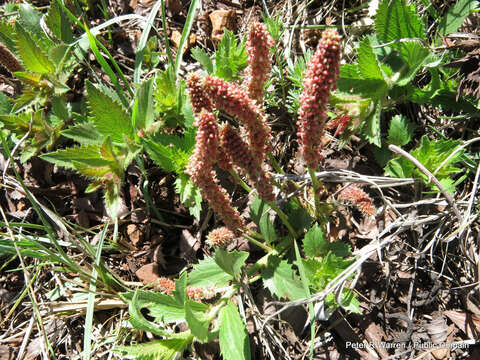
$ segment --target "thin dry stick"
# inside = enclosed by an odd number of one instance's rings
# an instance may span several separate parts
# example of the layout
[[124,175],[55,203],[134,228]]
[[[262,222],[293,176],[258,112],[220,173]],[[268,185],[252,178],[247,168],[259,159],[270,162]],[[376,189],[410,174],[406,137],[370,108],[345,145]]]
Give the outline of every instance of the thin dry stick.
[[422,164],[415,158],[410,154],[405,151],[399,147],[394,145],[389,145],[389,149],[394,152],[403,156],[411,162],[421,171],[427,176],[429,180],[435,183],[435,184],[440,190],[452,208],[461,225],[463,222],[463,218],[460,212],[455,204],[453,197],[450,195],[446,189],[432,173]]

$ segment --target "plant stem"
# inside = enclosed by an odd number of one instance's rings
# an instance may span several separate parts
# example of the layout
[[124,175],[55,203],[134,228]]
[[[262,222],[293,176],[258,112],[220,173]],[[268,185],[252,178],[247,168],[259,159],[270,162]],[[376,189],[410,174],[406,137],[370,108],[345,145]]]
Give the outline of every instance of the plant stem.
[[275,250],[274,249],[260,242],[249,235],[245,233],[242,236],[246,239],[251,243],[263,249],[269,253],[270,253]]
[[232,170],[229,172],[232,177],[240,184],[243,189],[249,193],[253,192],[252,191],[252,188],[246,183],[242,180],[237,172],[233,170]]
[[320,183],[317,178],[315,174],[315,171],[309,167],[308,170],[310,176],[312,181],[312,184],[314,192],[315,215],[315,218],[318,219],[320,214],[319,212],[320,206],[320,201],[318,192],[320,188]]
[[283,223],[287,228],[293,237],[295,240],[297,236],[296,232],[290,223],[287,215],[273,202],[269,202],[268,204],[277,214]]

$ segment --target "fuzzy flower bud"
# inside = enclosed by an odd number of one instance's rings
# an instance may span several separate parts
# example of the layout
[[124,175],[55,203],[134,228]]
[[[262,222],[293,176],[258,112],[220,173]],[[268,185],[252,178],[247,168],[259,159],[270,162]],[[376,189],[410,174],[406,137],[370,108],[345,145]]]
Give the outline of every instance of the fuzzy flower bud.
[[201,86],[201,80],[200,76],[196,73],[191,73],[187,79],[187,86],[193,110],[195,114],[200,114],[201,110],[204,109],[209,112],[213,112],[213,107],[204,90]]
[[4,45],[0,43],[0,64],[4,67],[11,73],[22,71],[22,67],[15,55],[11,53],[9,49]]
[[362,212],[364,216],[371,216],[375,214],[375,208],[372,200],[369,195],[364,192],[363,190],[356,186],[351,185],[343,189],[339,194],[339,198],[343,199],[352,203]]
[[230,243],[232,243],[235,238],[235,236],[232,231],[225,227],[221,227],[213,230],[208,234],[206,240],[207,244],[213,247],[219,247],[223,248],[227,247]]
[[217,108],[223,110],[232,115],[237,117],[238,119],[246,129],[248,138],[249,145],[254,157],[263,160],[266,158],[267,143],[270,136],[270,127],[266,124],[264,115],[244,91],[237,86],[233,84],[228,83],[221,79],[207,75],[204,80],[203,85],[210,98]]
[[336,89],[336,83],[339,76],[340,41],[340,37],[336,31],[331,28],[323,32],[323,33],[317,49],[311,60],[305,75],[303,83],[303,91],[299,98],[300,107],[299,112],[299,129],[298,134],[300,146],[300,150],[308,166],[313,169],[317,168],[321,157],[321,139],[323,135],[326,121],[326,109],[329,99],[330,92]]
[[274,45],[273,39],[268,32],[264,24],[256,23],[251,26],[246,43],[246,50],[248,57],[248,61],[249,65],[246,71],[246,78],[244,84],[250,98],[256,101],[259,106],[262,103],[264,91],[264,86],[267,81],[270,74],[272,65],[271,60],[271,56],[269,52],[270,48]]
[[171,294],[175,289],[175,283],[174,281],[167,278],[162,277],[157,280],[157,284],[160,291],[167,294]]
[[248,177],[252,185],[257,191],[259,196],[266,201],[273,201],[274,199],[273,188],[267,178],[264,170],[262,167],[262,160],[254,157],[253,153],[249,149],[247,144],[242,139],[236,130],[228,124],[226,124],[221,128],[219,137],[220,139],[221,146],[230,157],[232,163],[244,171]]
[[231,200],[225,190],[218,183],[213,167],[216,160],[218,148],[218,129],[215,116],[213,113],[203,110],[197,118],[198,128],[196,138],[196,146],[188,164],[186,171],[190,176],[193,182],[201,191],[203,198],[207,200],[214,211],[223,221],[227,227],[235,233],[239,233],[244,224],[237,210],[232,207]]

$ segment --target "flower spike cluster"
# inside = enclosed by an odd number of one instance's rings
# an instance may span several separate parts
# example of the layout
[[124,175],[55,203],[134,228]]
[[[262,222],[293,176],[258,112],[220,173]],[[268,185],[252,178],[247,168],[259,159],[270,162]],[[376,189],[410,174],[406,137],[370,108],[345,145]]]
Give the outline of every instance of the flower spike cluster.
[[351,185],[343,189],[339,194],[339,198],[343,199],[352,203],[362,212],[364,216],[371,216],[375,214],[375,208],[372,200],[369,195],[364,192],[363,190],[356,186]]
[[246,144],[235,129],[227,123],[220,130],[220,135],[219,135],[221,146],[229,156],[232,163],[244,171],[248,177],[253,186],[257,190],[259,197],[267,201],[273,201],[275,198],[273,192],[273,188],[266,176],[265,172],[259,159],[254,157]]
[[255,101],[260,107],[262,102],[264,93],[264,86],[270,75],[272,65],[271,60],[271,56],[269,52],[270,48],[274,45],[274,41],[268,32],[264,24],[259,23],[255,23],[251,26],[246,43],[246,50],[248,57],[248,61],[249,65],[246,71],[246,77],[244,84],[250,98]]
[[336,89],[336,83],[339,76],[340,44],[340,37],[336,31],[332,29],[327,29],[323,34],[316,51],[311,60],[305,75],[303,83],[304,90],[299,98],[300,107],[299,112],[299,119],[298,123],[299,127],[298,135],[301,152],[309,168],[313,169],[317,168],[321,157],[321,139],[324,132],[326,120],[326,109],[329,99],[330,92]]
[[263,162],[266,157],[267,143],[270,137],[270,128],[266,123],[263,113],[259,109],[243,90],[234,84],[229,83],[219,78],[210,76],[206,76],[203,82],[203,86],[209,97],[217,108],[223,110],[231,115],[236,116],[241,123],[246,128],[250,150],[252,151],[254,157],[258,158],[258,161]]
[[244,223],[238,211],[232,207],[231,200],[225,190],[218,183],[213,167],[216,161],[218,145],[218,128],[216,123],[216,119],[214,114],[203,109],[197,119],[198,128],[196,138],[196,147],[185,172],[189,174],[193,182],[201,191],[203,197],[207,200],[214,211],[222,220],[229,229],[238,234],[242,226],[243,228]]

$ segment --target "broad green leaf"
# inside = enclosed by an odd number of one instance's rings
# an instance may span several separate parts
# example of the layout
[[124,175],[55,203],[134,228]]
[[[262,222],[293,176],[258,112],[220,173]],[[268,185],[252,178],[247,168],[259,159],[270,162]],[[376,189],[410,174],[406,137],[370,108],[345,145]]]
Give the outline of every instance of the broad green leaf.
[[375,24],[376,35],[381,42],[385,43],[405,38],[419,38],[426,41],[426,37],[424,25],[413,3],[407,4],[406,0],[383,0],[379,5],[376,13]]
[[250,349],[250,343],[245,324],[242,320],[236,306],[230,300],[228,304],[221,309],[219,315],[220,326],[219,337],[221,353],[224,359],[235,360],[248,360],[251,358]]
[[73,160],[72,164],[75,170],[82,175],[94,179],[101,179],[107,174],[113,171],[112,170],[111,164],[104,166],[98,166],[94,167],[90,165]]
[[382,101],[379,100],[375,102],[374,110],[366,117],[364,121],[364,125],[362,128],[362,133],[365,137],[371,144],[375,144],[376,146],[381,147],[381,136],[380,119],[382,107]]
[[185,338],[177,338],[161,340],[157,340],[146,343],[128,346],[118,346],[112,351],[124,354],[124,356],[134,357],[138,360],[176,360],[184,351],[193,339],[193,337],[188,332]]
[[389,128],[388,133],[387,141],[391,144],[397,145],[398,146],[402,146],[408,144],[411,140],[413,136],[414,130],[414,126],[405,116],[401,115],[395,115],[391,120]]
[[247,66],[247,56],[244,43],[238,43],[232,32],[225,30],[222,40],[218,43],[218,48],[215,55],[215,75],[226,80],[233,80],[237,78],[237,74]]
[[15,30],[14,26],[7,23],[8,22],[0,21],[0,42],[4,44],[12,53],[16,54],[15,37]]
[[129,116],[124,108],[94,86],[91,82],[87,80],[86,85],[88,102],[93,115],[93,122],[97,130],[105,136],[110,136],[113,142],[124,143],[124,136],[131,137],[133,131]]
[[384,77],[376,56],[371,45],[368,37],[365,37],[360,43],[358,51],[358,69],[363,79],[375,79],[384,81]]
[[153,123],[155,118],[154,114],[153,93],[153,84],[154,79],[152,78],[141,84],[137,91],[134,105],[132,111],[132,117],[134,126],[137,130],[141,129],[148,130]]
[[41,22],[42,14],[33,6],[27,3],[23,3],[19,5],[19,16],[17,19],[16,25],[19,24],[28,32],[32,35],[39,47],[40,47],[46,50],[52,45],[53,45],[52,41],[48,39],[43,30],[41,26]]
[[203,49],[196,47],[191,50],[192,57],[199,62],[202,66],[207,72],[208,74],[212,74],[214,71],[214,66],[212,60],[211,60],[209,55]]
[[45,53],[41,48],[37,46],[37,43],[25,29],[21,25],[17,24],[15,26],[16,36],[16,42],[17,52],[24,66],[30,71],[40,74],[55,73],[55,65],[50,61]]
[[117,219],[122,209],[122,202],[120,189],[121,185],[111,181],[105,184],[104,191],[104,202],[106,210],[109,216],[113,219]]
[[9,97],[7,96],[2,92],[0,94],[0,115],[8,115],[11,111],[13,107],[13,104]]
[[344,243],[340,242],[331,242],[327,241],[325,237],[321,228],[316,223],[305,235],[303,242],[303,249],[308,258],[312,258],[316,257],[325,256],[331,250],[336,256],[343,257],[350,255],[350,250],[348,245]]
[[309,228],[312,221],[313,220],[307,210],[296,202],[291,199],[286,205],[285,211],[289,219],[297,234],[302,233],[305,229]]
[[232,276],[223,270],[215,261],[212,257],[207,257],[206,259],[198,261],[200,262],[193,266],[193,270],[189,273],[188,278],[189,279],[188,284],[195,287],[203,287],[208,286],[225,287],[232,280]]
[[200,189],[195,186],[188,175],[180,173],[175,181],[175,188],[180,197],[180,201],[189,209],[190,214],[194,216],[199,220],[202,207],[202,202],[203,200],[201,194]]
[[210,315],[202,311],[196,311],[193,304],[197,303],[191,300],[187,300],[185,303],[185,318],[188,326],[194,336],[201,342],[205,342],[208,340],[209,326],[211,320]]
[[68,17],[61,6],[59,5],[57,0],[52,0],[50,7],[47,14],[45,18],[45,22],[48,27],[56,37],[65,43],[70,44],[73,40],[73,34],[71,28],[71,24]]
[[104,137],[95,127],[92,123],[78,123],[62,131],[61,134],[66,137],[74,140],[78,142],[83,145],[99,145],[104,141]]
[[277,256],[270,256],[268,259],[268,264],[262,271],[262,277],[265,285],[269,290],[273,294],[280,298],[286,297],[293,301],[303,298],[305,294],[301,281],[298,278],[290,263],[284,260],[280,260]]
[[172,293],[174,297],[179,304],[184,304],[185,302],[186,297],[187,279],[187,274],[185,271],[179,278],[175,280],[175,289]]
[[87,145],[85,146],[77,146],[64,149],[57,150],[57,151],[41,155],[40,156],[42,159],[63,167],[74,169],[73,161],[79,162],[95,167],[108,166],[111,162],[102,158],[100,154],[100,147],[93,145]]
[[343,64],[340,69],[340,77],[337,83],[338,89],[341,92],[348,94],[359,94],[365,97],[379,98],[384,96],[388,90],[388,86],[383,79],[363,79],[357,64]]
[[221,268],[227,273],[231,275],[236,278],[240,277],[242,268],[245,264],[245,262],[249,255],[249,253],[241,251],[240,252],[235,250],[230,252],[220,248],[217,248],[214,255],[214,259],[217,264]]
[[127,302],[130,316],[129,321],[135,328],[140,330],[152,332],[154,334],[162,336],[166,335],[166,332],[163,327],[161,327],[147,320],[142,313],[142,309],[146,306],[145,300],[141,301],[140,296],[154,298],[154,302],[160,300],[154,295],[143,291],[137,290],[130,293],[131,297],[127,299]]
[[399,48],[401,58],[405,61],[408,66],[407,70],[402,70],[399,79],[395,82],[399,86],[404,86],[409,84],[413,79],[421,67],[428,62],[432,61],[432,56],[430,50],[425,47],[421,44],[417,42],[403,42]]
[[473,0],[458,0],[453,7],[451,7],[445,15],[440,20],[438,27],[438,33],[443,36],[445,36],[449,34],[457,31],[460,26],[461,26],[465,19],[474,9],[478,7],[478,2]]
[[250,216],[253,222],[258,226],[260,226],[260,222],[262,218],[266,216],[270,207],[265,201],[257,197],[256,197],[252,203],[250,207]]

